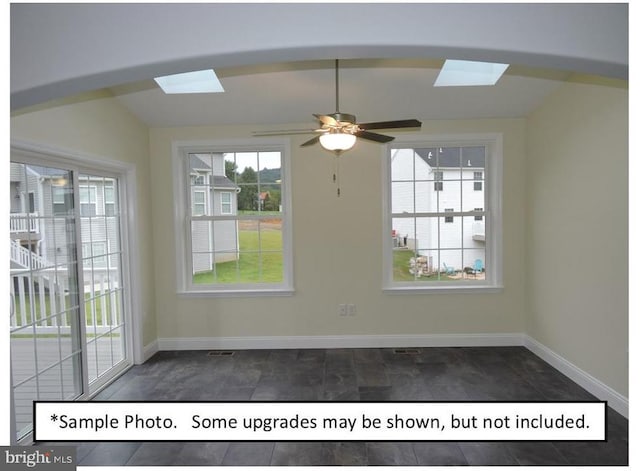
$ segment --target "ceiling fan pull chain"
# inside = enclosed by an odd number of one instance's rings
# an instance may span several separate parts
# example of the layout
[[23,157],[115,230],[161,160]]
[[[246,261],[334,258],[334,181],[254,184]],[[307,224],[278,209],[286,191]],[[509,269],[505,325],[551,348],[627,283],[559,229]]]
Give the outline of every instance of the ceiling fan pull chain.
[[334,182],[336,183],[337,189],[337,197],[340,197],[341,190],[340,189],[340,154],[336,152],[335,159],[335,163]]

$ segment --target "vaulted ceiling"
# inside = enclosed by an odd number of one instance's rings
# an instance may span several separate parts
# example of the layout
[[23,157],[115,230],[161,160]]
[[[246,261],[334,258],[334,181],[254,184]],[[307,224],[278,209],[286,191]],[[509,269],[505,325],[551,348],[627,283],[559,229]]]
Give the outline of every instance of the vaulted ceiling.
[[[490,118],[519,117],[525,116],[570,74],[569,73],[534,70],[514,66],[494,87],[432,87],[443,61],[386,59],[382,60],[342,60],[339,73],[340,111],[355,114],[360,122],[387,120],[414,117],[421,120],[436,119]],[[304,61],[300,62],[249,67],[220,69],[216,71],[226,92],[217,94],[165,95],[153,80],[112,88],[111,92],[134,114],[151,127],[239,124],[274,124],[313,122],[312,113],[327,114],[335,111],[335,78],[333,61]]]

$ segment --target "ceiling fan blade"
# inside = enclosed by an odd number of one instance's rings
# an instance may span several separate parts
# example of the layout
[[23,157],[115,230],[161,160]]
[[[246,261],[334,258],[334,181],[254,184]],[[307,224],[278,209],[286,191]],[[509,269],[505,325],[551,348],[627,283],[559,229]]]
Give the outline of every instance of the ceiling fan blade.
[[359,131],[354,133],[356,137],[381,143],[389,142],[395,139],[394,137],[384,135],[370,132],[366,131]]
[[326,115],[313,114],[313,116],[317,118],[323,125],[332,126],[338,126],[338,122],[333,117]]
[[363,130],[378,129],[412,128],[414,127],[418,128],[421,127],[421,122],[416,119],[409,119],[405,120],[388,121],[380,122],[375,122],[358,124],[358,127]]
[[320,136],[317,136],[301,144],[301,147],[305,147],[310,146],[319,142]]

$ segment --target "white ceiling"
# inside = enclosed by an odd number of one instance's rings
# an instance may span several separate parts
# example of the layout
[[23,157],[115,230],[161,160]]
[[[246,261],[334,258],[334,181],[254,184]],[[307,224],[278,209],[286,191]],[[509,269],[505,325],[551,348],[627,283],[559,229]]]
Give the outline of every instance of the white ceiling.
[[[525,117],[567,77],[569,73],[511,66],[495,87],[432,87],[444,60],[385,59],[381,60],[346,60],[340,62],[340,112],[356,114],[358,122],[416,118],[421,120],[438,119]],[[226,92],[218,94],[165,95],[152,79],[113,88],[110,92],[137,117],[151,127],[252,124],[256,125],[276,125],[290,123],[307,123],[313,128],[312,113],[327,114],[335,111],[335,73],[333,60],[323,60],[229,68],[216,70]]]

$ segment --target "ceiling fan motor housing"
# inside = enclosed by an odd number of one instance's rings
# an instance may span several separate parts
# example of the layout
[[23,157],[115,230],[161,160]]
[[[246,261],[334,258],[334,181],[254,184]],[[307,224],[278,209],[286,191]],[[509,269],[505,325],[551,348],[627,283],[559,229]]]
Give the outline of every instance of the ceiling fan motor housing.
[[356,116],[351,114],[337,112],[329,115],[337,121],[343,123],[355,124],[356,122]]

